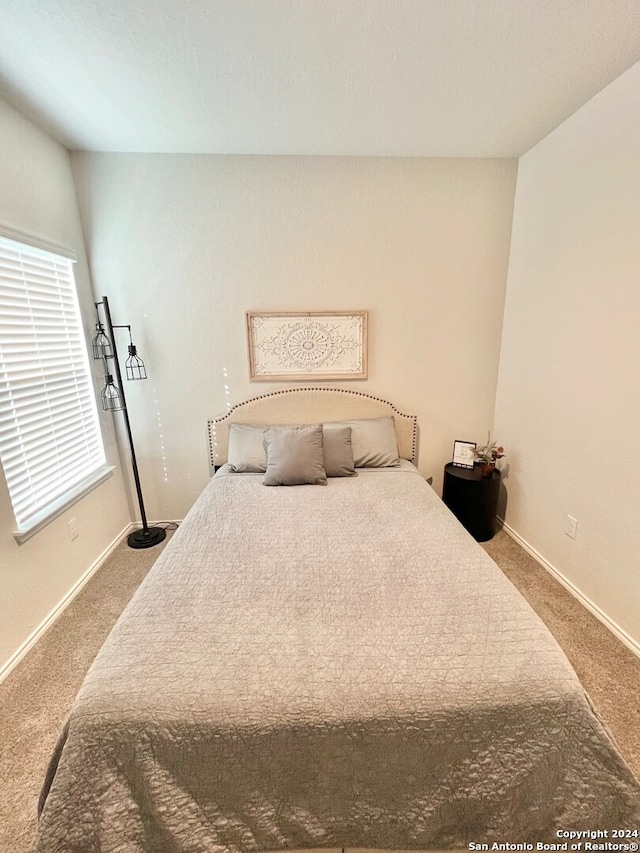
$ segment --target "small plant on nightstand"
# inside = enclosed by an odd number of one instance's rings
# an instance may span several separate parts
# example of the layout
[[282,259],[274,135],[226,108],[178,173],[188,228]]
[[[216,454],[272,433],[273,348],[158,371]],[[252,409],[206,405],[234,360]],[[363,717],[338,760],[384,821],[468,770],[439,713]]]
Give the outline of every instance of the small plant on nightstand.
[[504,447],[498,446],[497,442],[492,442],[490,433],[489,431],[486,445],[479,446],[472,450],[475,460],[481,463],[482,467],[482,476],[487,478],[491,476],[496,467],[496,461],[504,457]]

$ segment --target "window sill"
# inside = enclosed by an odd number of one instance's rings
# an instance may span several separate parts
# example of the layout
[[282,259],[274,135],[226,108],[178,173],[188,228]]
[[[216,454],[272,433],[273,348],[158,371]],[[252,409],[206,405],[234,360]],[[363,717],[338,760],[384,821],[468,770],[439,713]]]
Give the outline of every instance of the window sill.
[[106,466],[99,469],[76,486],[57,501],[51,504],[44,510],[32,519],[27,526],[13,532],[16,542],[21,545],[37,533],[69,508],[110,477],[115,469],[115,466]]

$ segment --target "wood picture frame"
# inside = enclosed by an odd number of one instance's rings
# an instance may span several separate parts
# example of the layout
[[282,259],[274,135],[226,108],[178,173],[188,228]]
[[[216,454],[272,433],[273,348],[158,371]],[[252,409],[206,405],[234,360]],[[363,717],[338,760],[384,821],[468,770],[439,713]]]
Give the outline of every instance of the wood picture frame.
[[368,312],[360,310],[337,312],[246,312],[246,323],[248,346],[250,380],[259,381],[287,380],[292,381],[356,379],[367,379],[367,342]]

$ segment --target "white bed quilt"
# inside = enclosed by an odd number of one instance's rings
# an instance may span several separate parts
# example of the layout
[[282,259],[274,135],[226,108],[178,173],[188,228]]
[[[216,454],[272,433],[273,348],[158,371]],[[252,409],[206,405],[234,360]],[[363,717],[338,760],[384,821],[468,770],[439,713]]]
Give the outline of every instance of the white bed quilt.
[[552,635],[484,551],[466,533],[412,466],[405,462],[399,470],[362,472],[357,478],[334,479],[326,486],[264,488],[261,475],[217,473],[118,621],[87,676],[60,739],[43,791],[36,851],[74,853],[230,853],[312,847],[424,849],[467,846],[470,842],[557,842],[556,830],[640,827],[640,789]]

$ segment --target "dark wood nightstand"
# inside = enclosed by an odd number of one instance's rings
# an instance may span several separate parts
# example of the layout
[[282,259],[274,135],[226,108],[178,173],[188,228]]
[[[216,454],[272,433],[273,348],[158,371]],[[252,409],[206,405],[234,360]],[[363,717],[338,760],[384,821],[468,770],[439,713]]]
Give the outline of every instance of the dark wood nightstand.
[[462,468],[449,463],[444,467],[443,501],[473,537],[479,542],[489,541],[495,533],[496,515],[500,485],[500,471],[494,470],[490,478],[483,478],[480,465],[476,464],[473,469]]

